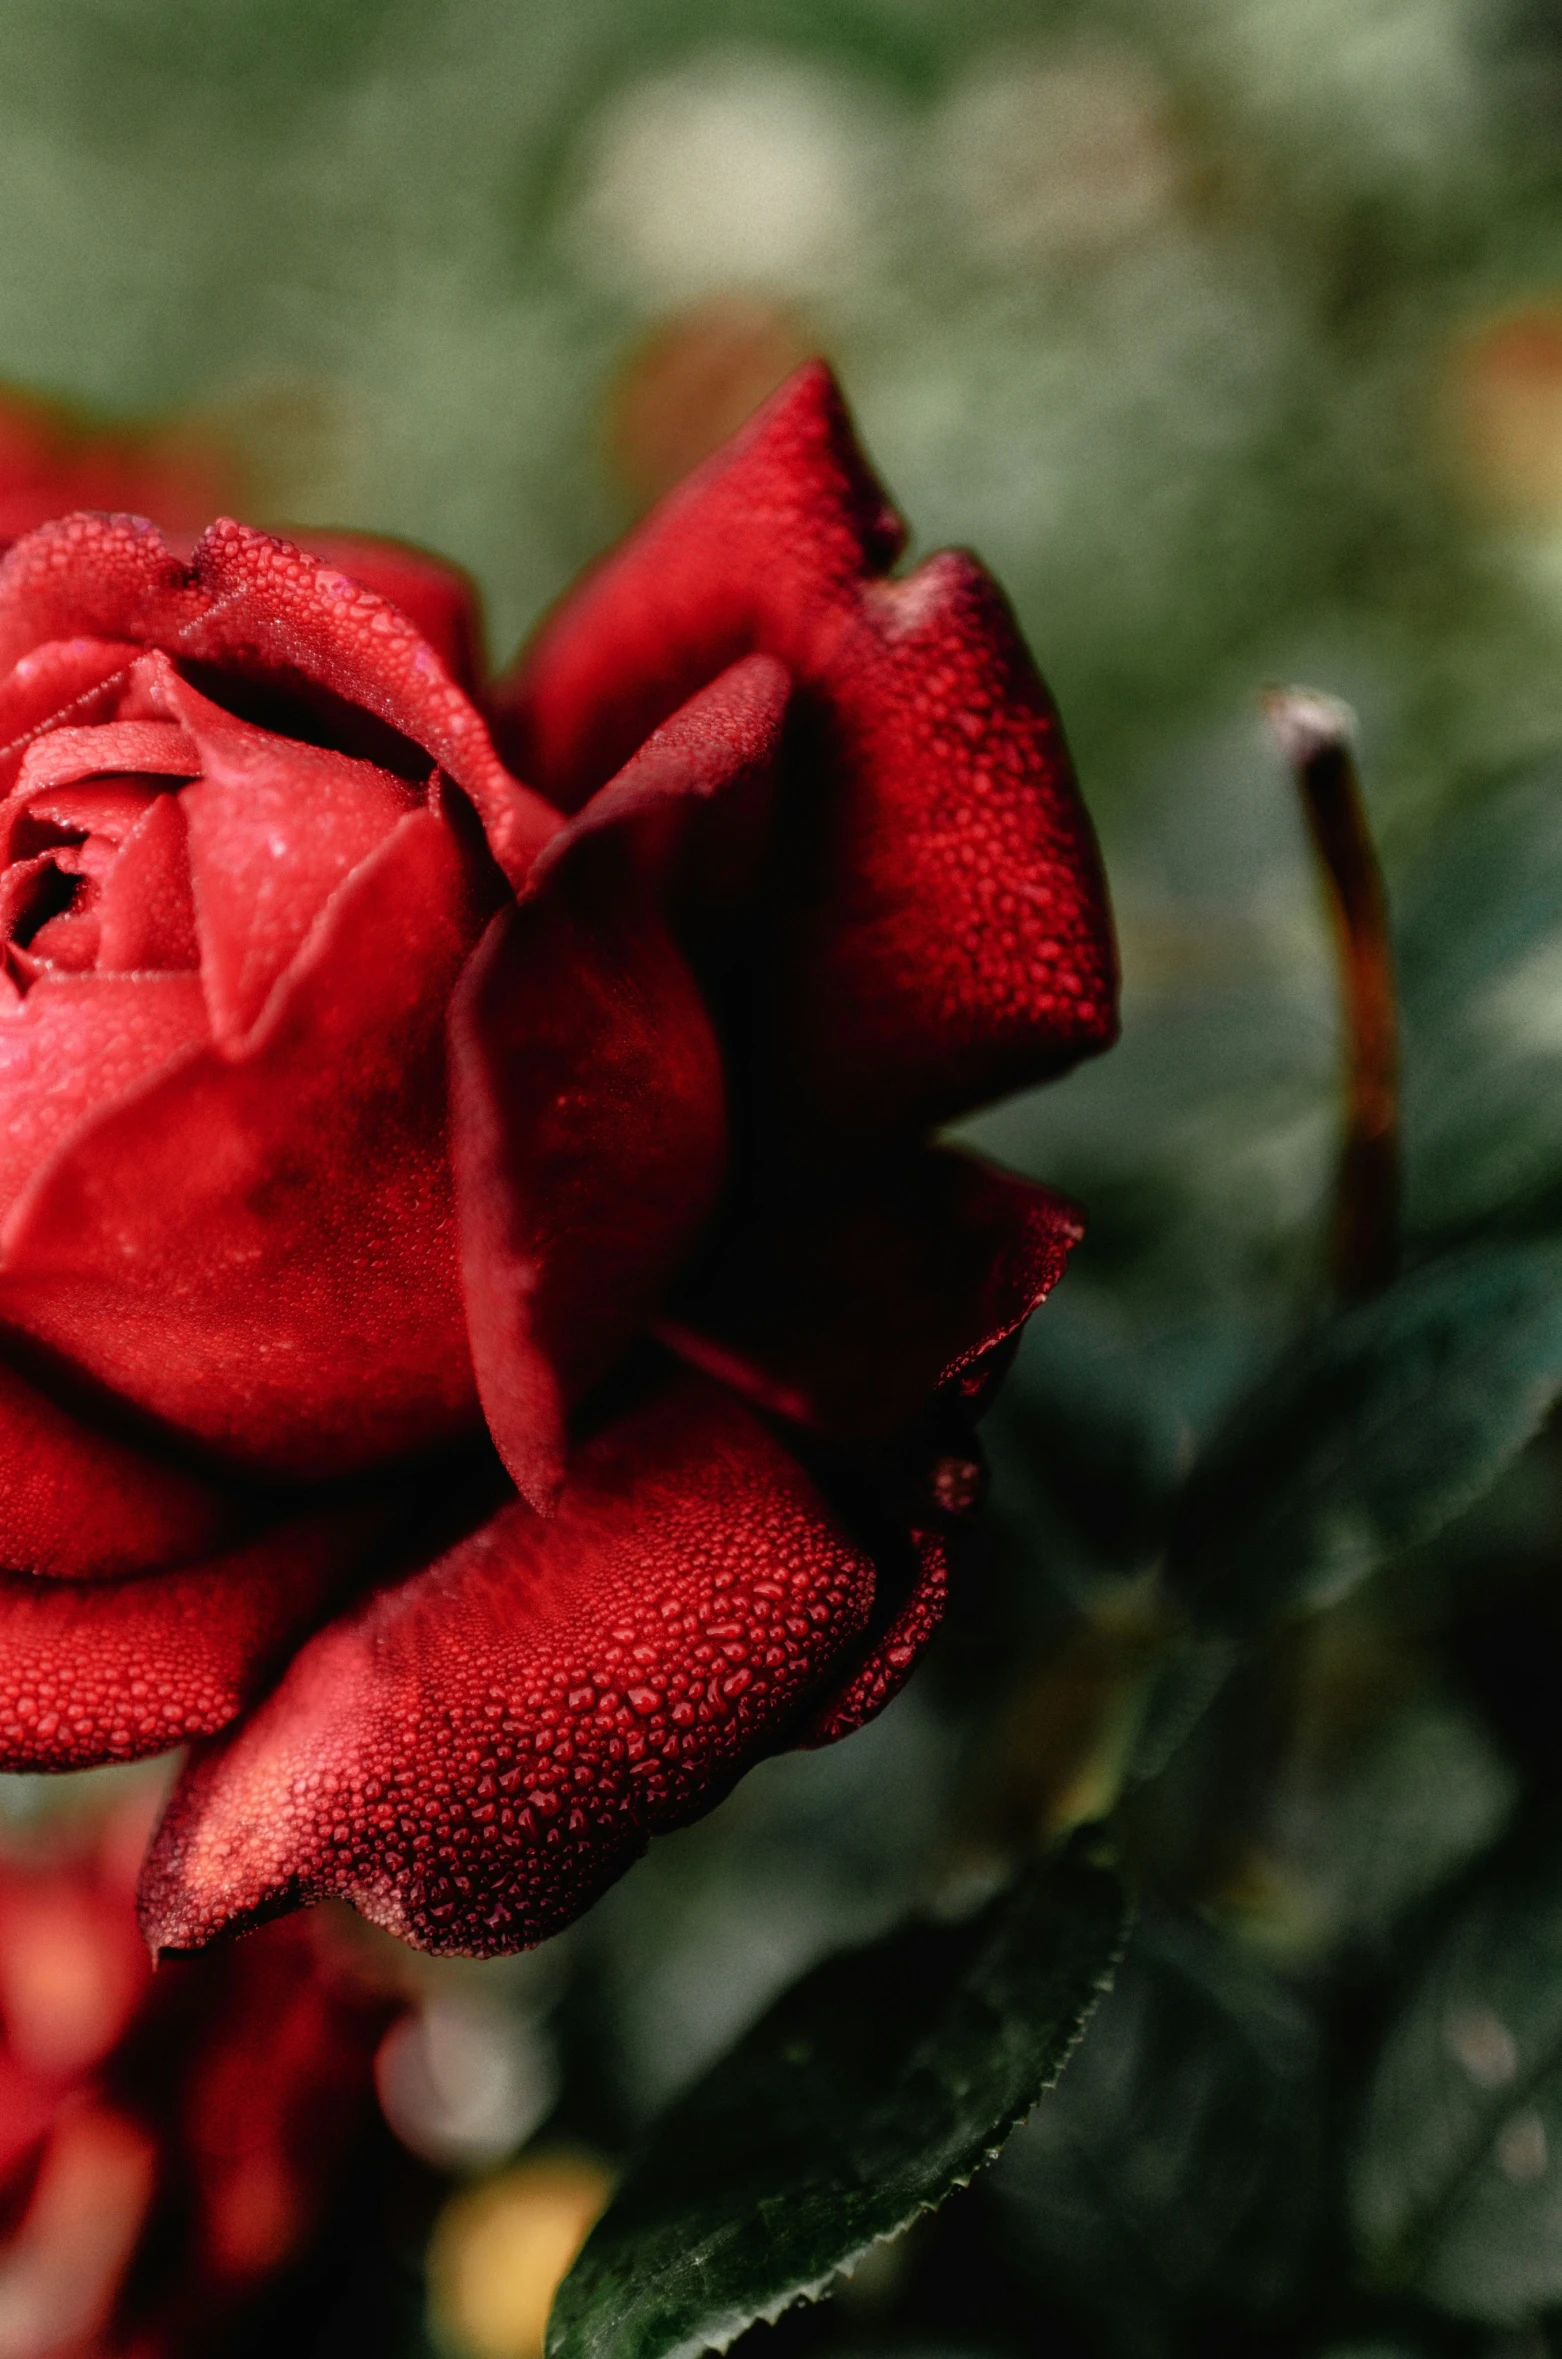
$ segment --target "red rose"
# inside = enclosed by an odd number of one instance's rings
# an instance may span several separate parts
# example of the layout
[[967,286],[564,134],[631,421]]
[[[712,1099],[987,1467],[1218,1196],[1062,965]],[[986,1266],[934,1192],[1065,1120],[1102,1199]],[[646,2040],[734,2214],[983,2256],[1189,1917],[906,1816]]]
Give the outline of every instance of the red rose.
[[0,1856],[0,2309],[6,2353],[25,2359],[165,2359],[200,2350],[316,2239],[341,2171],[372,2127],[375,2047],[400,2002],[365,1979],[326,1928],[297,1921],[152,1978],[134,1909],[135,1854],[126,1857],[124,1813],[91,1830],[56,1831],[46,1857]]
[[465,585],[431,560],[363,543],[314,554],[224,521],[181,563],[142,521],[77,514],[18,541],[0,568],[0,738],[8,786],[0,1059],[0,1406],[8,1465],[1,1524],[0,1767],[75,1767],[197,1742],[147,1863],[142,1910],[153,1942],[174,1948],[330,1892],[421,1946],[488,1952],[539,1940],[579,1911],[661,1830],[699,1815],[760,1755],[859,1726],[896,1690],[940,1613],[947,1528],[972,1488],[968,1416],[1079,1232],[1070,1206],[926,1141],[931,1126],[1110,1042],[1115,966],[1102,877],[1053,710],[989,578],[958,553],[890,578],[901,530],[859,456],[828,372],[809,367],[569,597],[513,675],[483,691]]

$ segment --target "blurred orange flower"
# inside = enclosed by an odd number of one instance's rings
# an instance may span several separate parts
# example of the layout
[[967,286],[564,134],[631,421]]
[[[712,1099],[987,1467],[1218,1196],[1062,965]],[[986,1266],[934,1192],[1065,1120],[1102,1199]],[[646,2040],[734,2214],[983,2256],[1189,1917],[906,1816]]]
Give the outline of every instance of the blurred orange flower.
[[1457,355],[1453,387],[1456,422],[1466,462],[1485,496],[1503,511],[1522,517],[1550,517],[1562,512],[1562,303],[1552,299],[1505,312],[1480,324],[1466,339]]

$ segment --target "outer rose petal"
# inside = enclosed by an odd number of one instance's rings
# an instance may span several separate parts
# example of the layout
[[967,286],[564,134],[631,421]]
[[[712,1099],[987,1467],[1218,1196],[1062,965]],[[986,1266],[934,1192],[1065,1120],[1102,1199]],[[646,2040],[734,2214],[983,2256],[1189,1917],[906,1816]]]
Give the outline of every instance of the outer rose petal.
[[326,1513],[274,1532],[236,1554],[183,1571],[157,1572],[92,1585],[0,1573],[0,1771],[66,1769],[145,1757],[222,1728],[238,1714],[300,1635],[317,1621],[395,1512],[384,1507]]
[[945,1538],[933,1533],[914,1534],[919,1570],[911,1591],[878,1642],[872,1646],[840,1690],[818,1712],[798,1744],[807,1749],[819,1748],[844,1738],[876,1717],[901,1690],[943,1617],[949,1588],[949,1562]]
[[706,801],[763,780],[776,745],[788,686],[779,665],[754,658],[673,717],[537,860],[527,899],[499,915],[468,968],[451,1010],[453,1146],[469,1335],[486,1421],[514,1482],[537,1509],[549,1511],[563,1476],[566,1413],[648,1321],[714,1206],[726,1157],[724,1087],[719,1049],[703,1001],[656,905],[663,855],[680,848],[657,840]]
[[782,1204],[743,1226],[662,1334],[683,1355],[767,1408],[848,1444],[879,1442],[925,1417],[940,1392],[954,1387],[968,1406],[979,1408],[1011,1338],[1060,1277],[1084,1227],[1076,1207],[1051,1191],[952,1151],[901,1153],[856,1170],[795,1184]]
[[166,1464],[109,1436],[69,1413],[8,1368],[0,1367],[0,1567],[19,1573],[96,1580],[146,1568],[190,1563],[214,1553],[232,1525],[236,1502],[189,1471]]
[[518,1489],[542,1512],[550,1510],[564,1476],[566,1410],[643,1325],[715,1202],[726,1145],[721,1060],[700,995],[663,922],[626,893],[617,912],[577,908],[561,893],[535,903],[501,913],[472,963],[452,1011],[453,1159],[459,1204],[467,1322],[478,1386],[490,1432]]
[[446,1146],[444,1020],[451,990],[485,916],[454,835],[434,810],[412,812],[342,886],[241,1056],[203,1048],[88,1121],[36,1175],[0,1233],[0,1321],[25,1333],[99,1385],[243,1465],[275,1476],[329,1477],[446,1442],[476,1425],[477,1409],[457,1276],[454,1212]]
[[736,437],[665,499],[560,602],[496,694],[499,725],[551,801],[577,809],[667,715],[726,666],[757,650],[776,656],[809,688],[818,684],[842,624],[860,604],[863,586],[881,576],[904,546],[905,527],[865,463],[830,371],[817,362],[799,371]]
[[519,756],[556,802],[577,804],[653,723],[736,655],[758,647],[786,663],[812,711],[812,742],[800,750],[788,855],[799,862],[773,985],[774,1068],[780,1085],[836,1128],[859,1132],[933,1122],[1046,1075],[1109,1043],[1115,1033],[1116,966],[1103,875],[1054,711],[1000,593],[972,558],[946,552],[902,582],[883,579],[902,532],[858,452],[833,378],[817,363],[796,375],[735,441],[666,501],[547,623],[500,705]]
[[338,570],[400,610],[438,654],[449,673],[468,695],[475,695],[483,670],[481,618],[477,591],[469,576],[450,562],[403,542],[350,533],[321,532],[305,527],[295,537],[310,555]]
[[224,518],[207,529],[188,567],[170,552],[154,528],[135,518],[78,514],[41,528],[15,544],[0,564],[0,665],[14,662],[44,641],[88,633],[127,639],[249,678],[301,679],[375,715],[427,753],[473,800],[497,859],[514,882],[557,825],[557,815],[503,769],[479,715],[432,648],[397,607],[290,544]]
[[533,889],[583,839],[625,826],[631,831],[640,872],[659,885],[698,934],[733,917],[760,858],[791,683],[783,664],[759,654],[740,659],[664,720],[540,853],[532,875]]
[[660,1832],[711,1807],[752,1761],[787,1740],[796,1713],[868,1617],[874,1578],[797,1465],[742,1407],[699,1379],[685,1379],[581,1448],[552,1521],[514,1504],[421,1574],[379,1594],[305,1645],[273,1694],[228,1738],[195,1758],[175,1794],[143,1876],[143,1922],[155,1948],[190,1948],[233,1926],[333,1892],[420,1948],[485,1955],[535,1943],[574,1917]]

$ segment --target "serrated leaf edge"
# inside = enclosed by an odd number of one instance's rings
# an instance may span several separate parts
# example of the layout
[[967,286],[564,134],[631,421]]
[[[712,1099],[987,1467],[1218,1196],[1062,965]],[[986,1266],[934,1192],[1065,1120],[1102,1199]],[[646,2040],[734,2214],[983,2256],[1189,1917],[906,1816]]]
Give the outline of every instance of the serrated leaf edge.
[[[921,2218],[938,2210],[951,2194],[970,2185],[980,2171],[990,2166],[1020,2126],[1056,2086],[1114,1981],[1133,1930],[1137,1908],[1125,1888],[1117,1940],[1108,1960],[1097,1971],[1068,2043],[1028,2104],[1014,2111],[968,2169],[950,2178],[939,2196],[918,2200],[898,2223],[843,2255],[817,2277],[781,2293],[763,2307],[747,2309],[702,2330],[698,2336],[664,2346],[654,2359],[703,2359],[703,2353],[725,2353],[755,2323],[774,2324],[790,2309],[821,2300],[844,2273],[852,2270],[875,2246],[896,2242]],[[561,2347],[548,2336],[544,2359],[558,2359]],[[698,2266],[698,2248],[688,2256]]]

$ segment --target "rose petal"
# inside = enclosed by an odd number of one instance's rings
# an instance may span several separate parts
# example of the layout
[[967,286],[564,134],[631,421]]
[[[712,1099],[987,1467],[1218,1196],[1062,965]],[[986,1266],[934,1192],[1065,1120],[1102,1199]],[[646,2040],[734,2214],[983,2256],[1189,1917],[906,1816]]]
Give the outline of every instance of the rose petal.
[[0,1573],[0,1771],[69,1769],[146,1757],[223,1728],[240,1712],[302,1633],[315,1624],[386,1528],[387,1510],[383,1507],[323,1513],[271,1533],[236,1553],[189,1569],[90,1584]]
[[41,977],[14,1008],[0,1009],[0,1212],[12,1206],[45,1161],[81,1125],[161,1069],[185,1058],[209,1037],[204,1004],[196,976],[176,974],[129,977],[107,973]]
[[1054,711],[998,590],[970,557],[945,553],[902,582],[883,578],[901,543],[900,525],[865,467],[830,373],[817,364],[798,373],[730,446],[661,505],[546,623],[515,681],[500,692],[501,739],[557,803],[573,808],[657,720],[735,656],[758,647],[786,663],[811,714],[784,816],[793,875],[780,914],[770,1011],[772,1069],[788,1097],[838,1129],[861,1132],[933,1122],[1061,1069],[1115,1036],[1116,966],[1103,877]]
[[[200,963],[183,797],[166,793],[155,798],[123,846],[101,889],[97,910],[99,925],[98,967],[100,971],[195,970]],[[210,991],[205,994],[210,1016]]]
[[853,1445],[884,1440],[926,1416],[939,1393],[952,1388],[970,1409],[980,1407],[1005,1346],[1060,1277],[1084,1227],[1076,1207],[1051,1191],[951,1151],[905,1152],[843,1174],[794,1179],[783,1202],[747,1220],[661,1333],[682,1354],[768,1409]]
[[417,804],[410,788],[377,766],[251,727],[201,696],[165,664],[159,692],[179,715],[198,753],[198,778],[179,797],[189,835],[189,866],[199,936],[202,979],[215,1038],[224,1047],[239,1041],[259,1017],[272,988],[296,955],[330,895]]
[[600,897],[585,908],[558,890],[498,917],[466,975],[451,1016],[453,1149],[471,1355],[490,1432],[517,1486],[541,1512],[549,1511],[563,1476],[567,1408],[642,1327],[714,1207],[726,1149],[721,1058],[699,993],[663,922],[627,892],[616,915]]
[[18,789],[36,809],[39,790],[117,773],[144,774],[172,777],[195,777],[202,765],[193,739],[183,728],[167,721],[141,720],[58,728],[33,740],[26,751],[18,780]]
[[170,552],[154,528],[137,519],[86,514],[63,518],[17,541],[0,563],[0,664],[13,662],[43,641],[88,632],[127,639],[249,678],[307,681],[374,715],[427,752],[470,798],[483,821],[496,858],[514,882],[523,878],[532,858],[557,825],[557,814],[503,769],[479,713],[405,614],[344,573],[265,533],[223,518],[205,532],[187,567]]
[[[738,902],[758,856],[792,683],[782,663],[760,654],[734,663],[655,728],[611,780],[599,789],[539,855],[531,876],[534,890],[580,840],[625,826],[633,832],[639,869],[682,900],[697,899],[702,911]],[[689,819],[702,822],[691,844]]]
[[27,2165],[35,2163],[38,2150],[62,2104],[60,2088],[53,2076],[45,2078],[19,2063],[8,2047],[0,2047],[0,2203],[14,2216],[15,2181],[21,2178]]
[[175,641],[202,622],[211,603],[208,591],[168,548],[155,527],[140,517],[81,512],[49,522],[13,543],[0,562],[0,666],[15,665],[48,642],[83,638],[146,641],[150,630]]
[[949,1569],[947,1546],[941,1534],[914,1534],[919,1573],[903,1605],[839,1691],[820,1709],[798,1742],[803,1749],[818,1749],[840,1740],[877,1717],[902,1689],[943,1617],[948,1597]]
[[[97,964],[100,924],[89,900],[86,907],[45,920],[33,934],[25,952],[33,974],[49,973],[52,977],[89,975]],[[56,863],[61,873],[70,873],[64,860]]]
[[14,798],[13,835],[21,831],[16,824],[26,818],[66,832],[85,832],[119,844],[139,825],[154,801],[164,799],[163,789],[143,777],[120,775],[32,791],[24,785]]
[[507,739],[552,802],[573,810],[620,765],[658,723],[727,665],[757,650],[776,656],[811,687],[826,668],[841,623],[859,607],[863,585],[880,577],[904,546],[904,526],[866,465],[830,371],[814,363],[798,372],[735,438],[670,495],[555,608],[494,698]]
[[73,637],[37,645],[0,675],[0,790],[10,789],[30,745],[47,729],[68,724],[87,724],[112,712],[116,692],[138,650],[126,643],[83,637]]
[[474,695],[485,670],[479,592],[469,576],[451,562],[399,541],[349,533],[321,533],[309,527],[297,536],[309,555],[350,578],[400,610],[438,654],[451,675],[468,695]]
[[[446,1134],[445,1011],[460,968],[487,915],[452,832],[433,810],[412,812],[339,889],[241,1057],[208,1048],[101,1113],[36,1174],[0,1236],[0,1320],[40,1342],[75,1370],[243,1466],[288,1477],[329,1476],[444,1444],[476,1423],[477,1407],[460,1296]],[[149,991],[198,989],[194,978],[154,977],[123,986],[138,1007]],[[0,1017],[0,1051],[19,1027]],[[117,988],[101,975],[69,989]]]
[[684,1380],[583,1447],[551,1521],[514,1504],[439,1561],[321,1632],[300,1651],[277,1689],[226,1741],[196,1757],[177,1790],[143,1876],[143,1921],[155,1948],[194,1948],[229,1927],[334,1892],[417,1947],[486,1954],[535,1943],[576,1915],[660,1832],[708,1809],[751,1762],[787,1739],[796,1713],[867,1618],[874,1578],[796,1464],[738,1404],[697,1380]]
[[361,705],[422,747],[471,800],[482,821],[495,857],[511,882],[521,882],[536,852],[558,826],[557,813],[507,773],[475,708],[410,622],[381,598],[286,543],[225,519],[208,529],[196,551],[195,570],[212,595],[209,617],[189,642],[190,652],[218,662],[293,664],[345,700]]
[[0,1365],[0,1566],[18,1573],[94,1581],[145,1569],[182,1565],[212,1554],[231,1533],[239,1504],[231,1495],[181,1468],[116,1439],[67,1411],[13,1370]]
[[763,779],[777,740],[788,687],[781,668],[762,659],[737,668],[659,731],[535,863],[528,899],[497,917],[464,977],[451,1011],[453,1145],[469,1334],[487,1425],[518,1489],[546,1513],[563,1477],[567,1409],[640,1330],[664,1295],[715,1203],[725,1162],[725,1104],[720,1054],[704,1003],[655,903],[671,844],[651,842],[703,804]]

